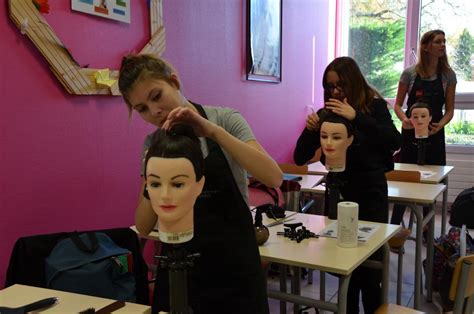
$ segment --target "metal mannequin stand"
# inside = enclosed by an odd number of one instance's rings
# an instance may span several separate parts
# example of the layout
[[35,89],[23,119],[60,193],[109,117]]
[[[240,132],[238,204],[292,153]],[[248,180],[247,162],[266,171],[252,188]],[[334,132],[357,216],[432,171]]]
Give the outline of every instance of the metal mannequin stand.
[[343,183],[341,177],[342,172],[328,172],[326,179],[326,185],[325,208],[325,213],[327,213],[329,219],[337,219],[337,205],[340,201],[340,191],[342,187]]
[[172,244],[167,256],[156,256],[160,261],[160,267],[164,268],[168,268],[169,274],[169,293],[171,314],[192,314],[193,312],[188,303],[187,271],[187,269],[192,267],[196,258],[200,256],[200,253],[188,254],[184,244]]
[[427,138],[423,138],[419,139],[416,139],[415,145],[416,145],[418,149],[417,158],[417,164],[419,165],[423,165],[425,164],[426,154],[426,147],[428,144]]

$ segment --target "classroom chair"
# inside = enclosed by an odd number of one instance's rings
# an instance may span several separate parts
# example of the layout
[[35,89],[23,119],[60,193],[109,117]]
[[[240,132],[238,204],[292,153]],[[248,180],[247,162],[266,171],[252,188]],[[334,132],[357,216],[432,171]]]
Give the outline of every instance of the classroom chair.
[[[474,261],[474,255],[470,255],[468,256],[460,257],[456,263],[450,287],[449,296],[450,300],[454,301],[454,304],[452,312],[454,314],[465,314],[473,312],[474,298],[474,269],[473,265]],[[409,314],[424,313],[404,307],[391,304],[384,304],[376,310],[375,314],[398,313],[404,313]]]
[[[397,233],[394,237],[389,240],[389,244],[393,252],[398,254],[397,281],[397,286],[396,301],[397,305],[401,305],[401,289],[402,285],[403,265],[403,256],[405,252],[404,246],[405,242],[408,238],[410,236],[414,217],[412,212],[410,215],[410,221],[408,229],[404,228]],[[420,172],[416,171],[398,170],[393,170],[386,173],[385,175],[388,181],[411,182],[419,183],[421,177]]]
[[[15,284],[19,284],[47,288],[45,273],[45,261],[58,242],[68,237],[69,232],[59,232],[61,233],[46,234],[21,237],[17,240],[13,248],[7,271],[5,283],[5,288]],[[89,230],[84,232],[101,232],[107,235],[119,246],[132,252],[133,260],[133,273],[135,277],[136,285],[136,303],[147,305],[149,304],[149,299],[147,275],[147,268],[141,252],[138,238],[135,232],[129,228],[113,228],[115,229],[93,230]]]

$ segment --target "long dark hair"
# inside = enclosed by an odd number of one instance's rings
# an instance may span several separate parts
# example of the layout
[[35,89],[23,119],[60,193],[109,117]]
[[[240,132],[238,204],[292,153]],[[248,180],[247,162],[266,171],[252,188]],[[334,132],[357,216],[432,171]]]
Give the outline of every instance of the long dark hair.
[[321,120],[319,122],[321,126],[324,122],[337,123],[342,124],[346,127],[347,133],[349,138],[350,137],[355,134],[354,128],[351,122],[347,119],[328,110],[323,108],[323,109],[318,110],[318,116],[319,116]]
[[152,157],[175,158],[186,158],[192,163],[196,177],[196,181],[199,181],[202,177],[204,173],[204,160],[200,146],[200,143],[191,126],[182,123],[173,125],[170,130],[166,131],[162,129],[158,130],[152,140],[152,143],[146,155],[145,162],[145,178],[147,173],[146,171],[148,160]]
[[359,110],[365,113],[369,113],[371,109],[369,105],[375,97],[383,99],[383,98],[379,92],[367,82],[355,60],[347,56],[343,57],[339,57],[334,59],[326,68],[323,75],[322,83],[324,90],[324,102],[328,101],[331,96],[326,78],[329,71],[333,71],[336,72],[340,79],[340,83],[349,104],[354,107],[354,109]]

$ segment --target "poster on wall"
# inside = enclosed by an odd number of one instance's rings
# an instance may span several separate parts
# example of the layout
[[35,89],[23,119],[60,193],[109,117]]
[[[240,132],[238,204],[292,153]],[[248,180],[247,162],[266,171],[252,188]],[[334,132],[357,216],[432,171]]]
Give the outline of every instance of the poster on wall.
[[281,82],[281,58],[282,50],[281,46],[282,20],[282,0],[247,0],[247,80],[251,80],[273,82],[277,83]]
[[71,0],[71,6],[72,10],[74,10],[90,14],[107,18],[123,22],[130,23],[130,0]]

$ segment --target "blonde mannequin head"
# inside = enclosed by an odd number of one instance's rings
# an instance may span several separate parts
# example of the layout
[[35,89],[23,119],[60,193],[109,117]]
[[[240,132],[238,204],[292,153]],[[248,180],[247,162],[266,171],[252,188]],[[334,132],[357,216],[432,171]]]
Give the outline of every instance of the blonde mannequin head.
[[152,207],[158,218],[158,228],[160,232],[177,234],[193,232],[193,207],[204,186],[205,179],[203,175],[204,163],[199,141],[189,125],[177,124],[168,131],[159,131],[153,140],[153,143],[147,153],[145,163],[146,184]]
[[425,103],[415,103],[410,109],[410,119],[414,128],[415,132],[415,138],[427,138],[429,135],[429,125],[431,121],[432,117],[431,112],[431,108]]
[[320,139],[322,151],[325,157],[325,164],[328,171],[340,172],[345,170],[346,160],[346,153],[348,148],[352,143],[354,139],[353,128],[349,120],[333,113],[328,113],[321,122],[320,135]]

